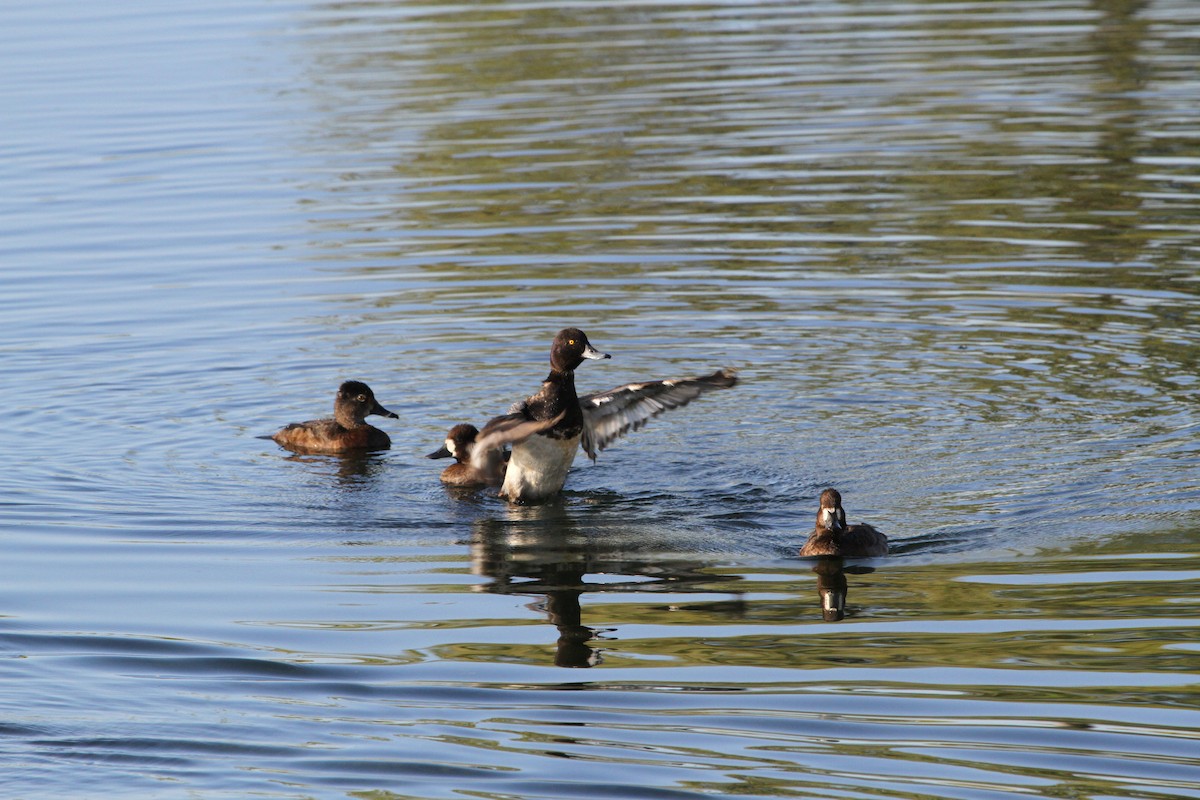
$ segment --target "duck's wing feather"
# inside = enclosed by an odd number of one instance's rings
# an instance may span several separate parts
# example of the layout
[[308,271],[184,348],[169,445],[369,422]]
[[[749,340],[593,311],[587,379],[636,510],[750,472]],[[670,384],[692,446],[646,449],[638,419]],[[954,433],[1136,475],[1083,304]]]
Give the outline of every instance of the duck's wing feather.
[[269,437],[281,445],[285,446],[310,446],[323,440],[333,439],[339,431],[340,427],[333,418],[328,418],[288,424]]
[[628,432],[642,427],[647,421],[665,411],[683,406],[707,391],[714,389],[730,388],[737,383],[736,370],[725,368],[706,376],[628,384],[608,391],[590,394],[580,398],[584,421],[581,444],[590,459],[595,460],[597,453]]
[[843,536],[843,543],[846,551],[869,556],[878,556],[887,555],[889,550],[888,540],[885,535],[870,525],[862,523],[851,525]]
[[547,420],[532,420],[519,411],[496,417],[489,421],[478,435],[471,449],[471,463],[478,468],[484,467],[491,452],[500,450],[507,445],[516,444],[534,435],[550,428],[562,420],[564,413]]

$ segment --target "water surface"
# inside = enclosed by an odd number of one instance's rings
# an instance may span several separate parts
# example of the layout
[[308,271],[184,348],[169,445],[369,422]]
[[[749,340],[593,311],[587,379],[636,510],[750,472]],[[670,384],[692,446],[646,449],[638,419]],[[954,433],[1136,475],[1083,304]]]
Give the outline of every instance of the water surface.
[[[1197,798],[1200,472],[1197,138],[1198,7],[1186,2],[667,4],[176,3],[87,5],[57,0],[7,14],[0,32],[1,87],[0,396],[9,419],[0,436],[0,797],[708,798],[712,797]],[[580,391],[736,366],[743,383],[656,421],[573,472],[561,502],[528,509],[442,489],[429,453],[456,421],[481,422],[537,388],[555,329],[579,325],[614,360],[580,367]],[[257,436],[326,413],[343,378],[365,379],[401,420],[380,420],[394,448],[356,459],[290,455]],[[845,564],[847,618],[822,620],[816,564],[795,557],[825,485],[841,489],[851,520],[869,520],[892,536],[891,557]]]

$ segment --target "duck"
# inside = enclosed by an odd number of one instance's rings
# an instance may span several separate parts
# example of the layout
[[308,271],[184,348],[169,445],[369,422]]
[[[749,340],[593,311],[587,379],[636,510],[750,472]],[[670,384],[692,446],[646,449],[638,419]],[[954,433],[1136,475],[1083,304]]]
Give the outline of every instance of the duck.
[[494,463],[490,458],[476,468],[471,465],[471,450],[477,439],[479,431],[474,425],[464,423],[453,426],[449,431],[442,447],[426,455],[430,459],[454,458],[455,462],[444,469],[439,477],[443,483],[456,486],[477,487],[502,484],[505,460],[502,451],[495,451],[500,456]]
[[398,415],[386,409],[377,401],[371,388],[361,381],[347,380],[340,385],[335,397],[334,417],[289,424],[269,437],[282,447],[304,454],[337,454],[358,451],[390,450],[391,440],[385,432],[366,423],[365,417],[372,414],[395,419]]
[[[580,397],[575,387],[575,370],[586,360],[610,360],[612,355],[598,351],[582,330],[573,327],[560,330],[553,339],[550,352],[550,371],[537,393],[513,405],[507,414],[493,418],[479,433],[479,441],[495,442],[494,435],[515,432],[499,495],[512,503],[541,503],[560,493],[580,446],[593,462],[598,453],[627,432],[639,429],[650,419],[669,409],[679,408],[709,390],[733,387],[737,382],[736,370],[722,369],[702,377],[632,383]],[[527,422],[549,422],[540,430],[522,426]],[[472,451],[481,459],[487,451],[477,442]]]
[[866,557],[888,555],[888,538],[870,525],[861,523],[847,526],[840,493],[836,489],[828,488],[821,493],[815,528],[800,550],[799,556],[825,556]]
[[561,414],[548,420],[506,420],[505,424],[492,425],[486,437],[481,439],[479,430],[472,424],[457,424],[450,429],[442,447],[426,456],[430,459],[455,458],[455,463],[448,466],[442,471],[440,478],[443,483],[452,486],[475,488],[490,486],[500,486],[503,482],[509,454],[505,449],[506,445],[523,441],[530,436],[554,425],[561,419]]

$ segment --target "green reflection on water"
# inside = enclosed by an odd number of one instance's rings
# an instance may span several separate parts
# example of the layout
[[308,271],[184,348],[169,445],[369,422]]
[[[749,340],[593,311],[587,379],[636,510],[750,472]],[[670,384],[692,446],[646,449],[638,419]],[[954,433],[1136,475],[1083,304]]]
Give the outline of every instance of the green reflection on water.
[[995,420],[1051,408],[1067,422],[1087,420],[1107,401],[1116,421],[1155,414],[1162,401],[1195,399],[1200,314],[1195,277],[1200,208],[1191,177],[1196,115],[1174,99],[1190,79],[1188,37],[1172,26],[1172,4],[1151,9],[1136,0],[1109,0],[1062,8],[1034,27],[1008,2],[952,11],[939,3],[845,8],[825,17],[806,8],[693,6],[422,5],[391,18],[375,5],[331,4],[310,43],[318,114],[308,146],[329,160],[332,180],[312,188],[310,215],[325,255],[346,270],[374,277],[372,296],[346,298],[376,321],[465,318],[481,324],[604,317],[612,322],[726,314],[719,334],[751,340],[770,330],[783,348],[830,326],[877,328],[847,380],[875,377],[886,360],[915,350],[952,363],[956,346],[975,356],[945,387],[950,396],[980,398]]
[[[1093,11],[1060,16],[1037,32],[1010,28],[1006,4],[954,17],[933,3],[901,17],[876,8],[832,20],[819,38],[803,10],[751,16],[734,26],[713,6],[563,8],[550,6],[433,7],[366,35],[356,25],[353,44],[337,34],[341,4],[323,18],[321,92],[330,92],[326,145],[359,154],[359,165],[332,188],[338,195],[362,195],[364,218],[342,215],[329,223],[378,232],[380,252],[396,256],[455,241],[474,254],[536,255],[612,251],[673,252],[786,254],[854,269],[888,269],[897,258],[924,263],[1007,259],[1064,247],[1093,264],[1173,263],[1191,237],[1164,231],[1174,223],[1194,232],[1195,209],[1146,198],[1161,186],[1162,174],[1146,175],[1138,159],[1175,151],[1181,142],[1163,134],[1146,89],[1176,79],[1186,44],[1166,37],[1139,17],[1140,1],[1094,3]],[[904,35],[865,46],[858,37],[863,29]]]
[[[655,562],[653,570],[624,562],[654,580],[640,582],[613,574],[600,581],[597,561],[573,562],[561,549],[543,563],[526,549],[521,564],[502,567],[527,580],[484,584],[488,591],[529,597],[551,625],[542,644],[465,641],[433,649],[439,659],[584,666],[600,662],[606,667],[744,667],[814,671],[814,680],[850,681],[861,671],[874,683],[883,670],[902,682],[907,671],[919,683],[934,669],[964,678],[975,673],[1004,685],[1003,671],[1011,671],[1017,684],[1040,682],[1036,675],[1047,675],[1046,691],[1061,691],[1064,674],[1112,673],[1116,692],[1127,675],[1194,676],[1200,631],[1196,623],[1200,562],[1194,530],[1138,535],[1139,547],[1171,546],[1174,550],[1130,553],[1128,539],[1078,545],[1075,552],[1049,553],[1035,558],[979,563],[948,561],[924,563],[900,556],[878,560],[873,571],[848,571],[848,617],[843,623],[822,623],[815,577],[808,562],[752,570],[684,565],[686,572],[674,573],[671,561]],[[1178,702],[1200,690],[1200,684],[1188,680],[1158,696]],[[528,625],[516,620],[497,625]]]

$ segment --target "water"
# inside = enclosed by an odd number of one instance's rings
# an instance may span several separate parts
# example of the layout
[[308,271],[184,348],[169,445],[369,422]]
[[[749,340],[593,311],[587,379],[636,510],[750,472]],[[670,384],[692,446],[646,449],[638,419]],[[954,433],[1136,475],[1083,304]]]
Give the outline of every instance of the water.
[[[1200,797],[1198,283],[1200,7],[1188,2],[573,4],[74,3],[55,0],[7,10],[0,31],[0,270],[0,400],[9,420],[0,433],[0,797],[343,798],[1036,797]],[[456,421],[482,422],[537,387],[554,330],[577,324],[614,360],[580,367],[581,391],[737,366],[744,382],[654,422],[572,473],[562,502],[529,509],[442,489],[428,453]],[[360,459],[291,456],[256,436],[327,412],[339,380],[365,379],[401,420],[381,420],[394,449]],[[825,485],[841,489],[850,515],[889,532],[893,556],[845,566],[847,618],[823,622],[813,563],[795,558]]]

